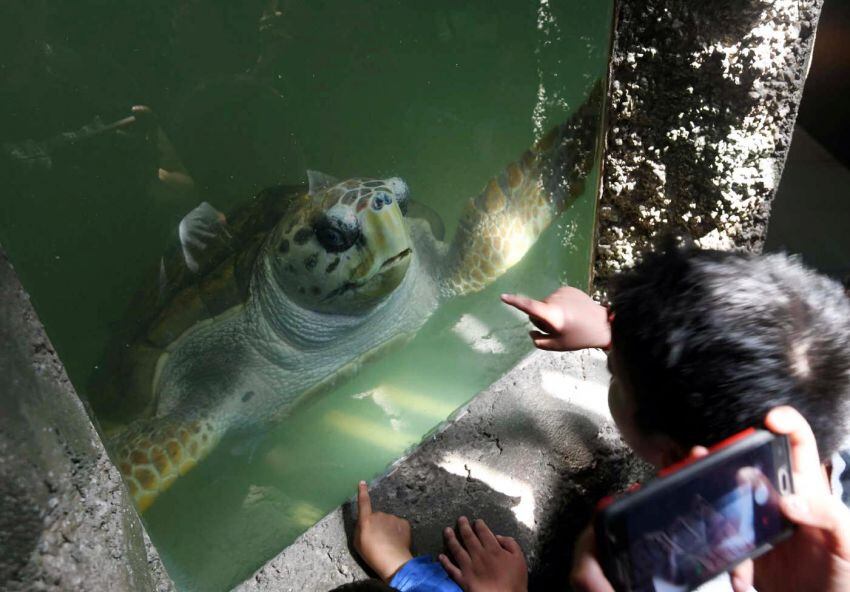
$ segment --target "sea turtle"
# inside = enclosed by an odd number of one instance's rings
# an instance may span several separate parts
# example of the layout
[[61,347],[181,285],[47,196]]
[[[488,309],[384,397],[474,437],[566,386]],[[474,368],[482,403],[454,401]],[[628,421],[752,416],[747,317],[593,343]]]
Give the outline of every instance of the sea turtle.
[[336,180],[318,173],[309,173],[309,186],[267,188],[227,218],[204,202],[179,223],[180,242],[162,261],[158,281],[131,308],[137,318],[129,330],[120,335],[103,382],[95,389],[97,406],[135,419],[113,438],[110,446],[139,509],[144,510],[174,481],[207,455],[227,430],[279,418],[308,393],[323,389],[372,355],[415,333],[444,300],[480,290],[520,260],[547,226],[581,190],[596,153],[601,106],[600,84],[587,101],[569,120],[551,131],[467,202],[452,241],[444,244],[437,221],[418,218],[406,184],[401,178]]

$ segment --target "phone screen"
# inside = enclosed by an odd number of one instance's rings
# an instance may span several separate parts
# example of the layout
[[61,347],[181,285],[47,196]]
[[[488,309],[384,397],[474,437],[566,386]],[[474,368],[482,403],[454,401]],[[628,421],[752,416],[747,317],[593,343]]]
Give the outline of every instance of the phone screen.
[[791,486],[788,470],[787,447],[774,445],[772,440],[690,472],[687,478],[669,478],[662,487],[640,492],[644,503],[633,503],[618,519],[620,532],[627,551],[621,555],[619,570],[631,589],[662,592],[689,590],[746,558],[758,554],[790,532],[790,526],[778,508],[779,491],[787,492]]

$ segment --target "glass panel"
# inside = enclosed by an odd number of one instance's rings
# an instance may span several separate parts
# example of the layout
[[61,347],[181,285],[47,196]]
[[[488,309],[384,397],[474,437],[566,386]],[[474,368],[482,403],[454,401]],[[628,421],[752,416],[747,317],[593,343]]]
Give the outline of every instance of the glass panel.
[[498,302],[501,291],[542,297],[562,283],[588,286],[598,173],[595,156],[612,12],[611,3],[545,0],[521,2],[408,1],[162,0],[108,2],[43,0],[4,3],[0,10],[0,42],[6,62],[0,74],[0,169],[6,184],[0,216],[0,235],[79,393],[90,399],[115,460],[127,477],[148,529],[173,578],[184,589],[223,590],[244,578],[349,496],[358,480],[377,475],[531,350],[525,321]]

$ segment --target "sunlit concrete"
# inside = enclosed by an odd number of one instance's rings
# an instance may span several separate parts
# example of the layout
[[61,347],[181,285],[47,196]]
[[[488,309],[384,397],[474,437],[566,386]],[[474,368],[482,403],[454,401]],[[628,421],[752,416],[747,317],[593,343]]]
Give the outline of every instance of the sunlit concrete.
[[611,417],[607,402],[608,385],[597,381],[579,378],[563,373],[551,370],[540,370],[540,382],[541,388],[546,394],[598,415],[610,421]]
[[490,487],[495,491],[511,497],[519,497],[519,503],[510,508],[519,522],[529,528],[534,528],[535,514],[534,491],[530,484],[494,469],[483,463],[468,459],[453,453],[449,453],[436,465],[454,475],[478,480]]

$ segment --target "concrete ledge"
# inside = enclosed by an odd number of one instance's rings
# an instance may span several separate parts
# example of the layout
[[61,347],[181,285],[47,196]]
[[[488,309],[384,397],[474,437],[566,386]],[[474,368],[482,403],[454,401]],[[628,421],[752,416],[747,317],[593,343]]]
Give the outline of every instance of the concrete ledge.
[[[374,508],[406,517],[413,526],[414,552],[434,554],[442,551],[442,529],[461,515],[483,518],[496,532],[516,537],[526,552],[531,572],[531,585],[542,590],[566,582],[574,539],[587,522],[595,500],[642,477],[647,468],[633,459],[620,440],[607,411],[608,376],[602,351],[563,354],[535,352],[460,411],[454,420],[371,486]],[[325,590],[367,576],[349,548],[354,520],[350,502],[322,520],[236,590],[245,591]]]
[[131,504],[118,471],[114,467],[71,384],[6,257],[0,249],[0,439],[0,588],[11,591],[60,590],[170,591],[171,586]]

